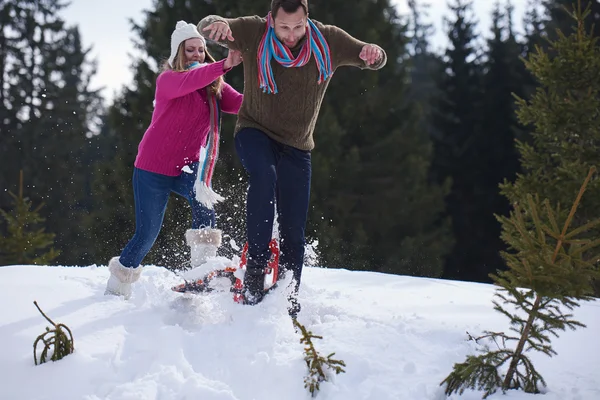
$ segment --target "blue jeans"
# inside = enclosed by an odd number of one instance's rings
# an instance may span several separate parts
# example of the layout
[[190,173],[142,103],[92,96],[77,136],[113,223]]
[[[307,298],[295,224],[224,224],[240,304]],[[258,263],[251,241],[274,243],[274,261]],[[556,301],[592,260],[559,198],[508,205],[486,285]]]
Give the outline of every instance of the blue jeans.
[[249,176],[249,186],[247,196],[247,212],[248,268],[265,268],[270,255],[269,245],[272,235],[276,203],[279,228],[280,258],[281,273],[287,270],[292,271],[297,289],[300,283],[304,259],[305,229],[308,212],[311,178],[311,151],[304,151],[280,143],[270,138],[260,130],[246,127],[235,135],[235,144],[238,155]]
[[135,234],[125,247],[120,256],[120,263],[126,267],[137,267],[150,250],[160,232],[169,197],[172,192],[181,195],[189,201],[192,211],[192,229],[204,227],[214,228],[215,224],[215,212],[199,203],[195,198],[194,185],[197,175],[199,162],[189,165],[193,173],[182,172],[179,176],[172,177],[135,168],[133,174],[133,181],[136,227]]

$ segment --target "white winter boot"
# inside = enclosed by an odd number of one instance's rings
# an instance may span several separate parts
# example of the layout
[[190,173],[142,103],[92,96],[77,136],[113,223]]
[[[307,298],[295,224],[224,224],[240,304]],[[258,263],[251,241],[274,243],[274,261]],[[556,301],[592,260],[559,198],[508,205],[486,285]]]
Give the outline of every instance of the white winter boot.
[[221,239],[222,235],[220,230],[209,228],[203,228],[201,229],[188,229],[186,232],[186,239],[187,243],[190,247],[191,253],[190,263],[192,268],[196,268],[206,263],[209,257],[216,257],[217,251],[221,244]]
[[129,299],[132,291],[131,284],[137,281],[141,275],[142,267],[130,268],[123,266],[119,260],[119,257],[113,257],[109,262],[108,267],[111,275],[108,280],[105,295],[111,295],[122,296],[126,299]]

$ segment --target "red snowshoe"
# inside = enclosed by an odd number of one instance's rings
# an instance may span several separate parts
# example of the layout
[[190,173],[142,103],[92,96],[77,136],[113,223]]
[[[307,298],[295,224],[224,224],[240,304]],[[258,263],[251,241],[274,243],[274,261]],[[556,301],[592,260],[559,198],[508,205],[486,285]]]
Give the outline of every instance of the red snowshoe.
[[[211,271],[202,278],[197,280],[188,282],[172,287],[172,290],[181,293],[197,293],[210,292],[217,289],[210,283],[216,278],[226,278],[230,280],[230,290],[233,294],[233,300],[238,303],[244,303],[244,298],[243,291],[244,287],[243,282],[238,276],[243,276],[246,267],[247,261],[248,243],[246,243],[242,251],[240,262],[238,267],[227,267],[223,269]],[[276,239],[272,239],[269,244],[271,252],[271,257],[267,265],[265,272],[265,292],[273,288],[277,282],[279,270],[279,247]]]

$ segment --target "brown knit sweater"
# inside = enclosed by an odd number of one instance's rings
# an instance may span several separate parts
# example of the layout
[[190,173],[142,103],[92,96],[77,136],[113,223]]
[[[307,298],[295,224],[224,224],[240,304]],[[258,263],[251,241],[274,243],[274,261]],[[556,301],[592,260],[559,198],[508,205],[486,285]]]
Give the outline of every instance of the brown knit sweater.
[[[200,33],[208,39],[209,31],[204,32],[203,28],[216,21],[222,21],[229,24],[234,41],[222,40],[218,44],[241,52],[243,57],[244,77],[244,98],[238,116],[234,134],[247,127],[259,129],[276,141],[303,150],[312,150],[314,146],[313,133],[323,98],[331,77],[318,85],[318,69],[313,58],[305,66],[286,68],[273,60],[271,64],[274,78],[278,88],[278,93],[274,94],[263,93],[258,82],[258,72],[257,53],[259,45],[266,28],[266,19],[257,16],[228,19],[212,15],[201,20],[197,26]],[[341,66],[354,66],[359,68],[376,70],[382,68],[388,59],[385,53],[381,61],[373,65],[368,65],[358,57],[365,43],[356,39],[336,26],[322,24],[312,19],[326,40],[330,48],[332,72]],[[292,51],[293,55],[297,56],[304,39]]]

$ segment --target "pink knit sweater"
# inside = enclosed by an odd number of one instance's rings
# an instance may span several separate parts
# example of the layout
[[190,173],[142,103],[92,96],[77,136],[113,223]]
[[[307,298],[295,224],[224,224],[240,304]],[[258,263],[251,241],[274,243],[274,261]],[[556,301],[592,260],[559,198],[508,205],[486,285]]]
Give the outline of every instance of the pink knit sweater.
[[[205,88],[220,76],[224,74],[223,67],[225,60],[207,64],[185,72],[165,71],[158,76],[156,84],[155,101],[155,107],[150,125],[146,131],[138,147],[138,153],[134,164],[137,168],[156,173],[171,176],[177,176],[181,174],[183,167],[199,160],[200,148],[205,145],[210,127],[210,111]],[[227,84],[222,85],[221,110],[226,113],[237,114],[244,96]]]

